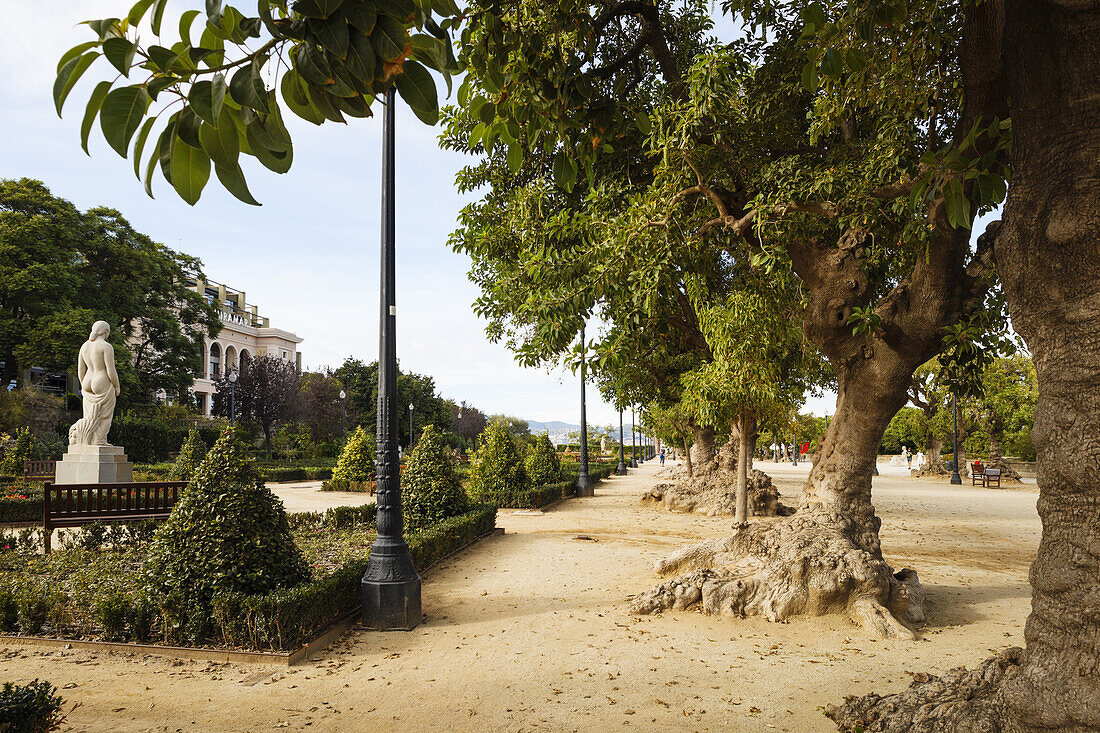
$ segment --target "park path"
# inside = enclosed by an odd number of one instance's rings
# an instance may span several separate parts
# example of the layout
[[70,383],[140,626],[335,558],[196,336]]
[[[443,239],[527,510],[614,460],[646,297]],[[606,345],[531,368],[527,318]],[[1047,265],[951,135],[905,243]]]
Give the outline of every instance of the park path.
[[[48,678],[63,689],[72,731],[250,731],[273,730],[375,731],[397,726],[409,731],[591,731],[618,730],[833,731],[819,708],[848,694],[897,691],[909,685],[909,672],[938,671],[976,662],[1005,647],[1022,643],[1022,625],[1030,604],[1026,571],[1040,535],[1033,487],[994,491],[886,476],[875,480],[876,503],[883,518],[883,544],[889,560],[917,567],[930,595],[929,621],[917,642],[870,641],[843,617],[799,619],[789,624],[707,617],[693,611],[638,618],[626,614],[627,597],[653,584],[652,562],[684,544],[728,533],[730,519],[666,513],[640,504],[637,497],[656,480],[653,464],[601,483],[594,498],[563,501],[544,512],[502,510],[497,523],[507,530],[431,570],[423,588],[426,622],[412,632],[350,632],[317,660],[290,670],[67,651],[60,654],[0,649],[0,679]],[[806,469],[764,463],[785,496],[793,498]]]

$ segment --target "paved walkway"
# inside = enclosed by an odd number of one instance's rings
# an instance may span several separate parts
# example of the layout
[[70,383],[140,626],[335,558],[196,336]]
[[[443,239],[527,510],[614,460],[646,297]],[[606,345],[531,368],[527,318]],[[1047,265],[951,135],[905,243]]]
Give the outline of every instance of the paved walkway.
[[[49,654],[0,649],[0,680],[46,678],[61,687],[73,731],[255,731],[279,729],[341,731],[534,731],[688,730],[709,731],[832,731],[819,708],[848,694],[897,691],[909,685],[909,673],[975,663],[1006,646],[1022,643],[1023,621],[1030,605],[1026,571],[1040,536],[1033,489],[987,490],[885,476],[875,480],[876,503],[883,518],[883,545],[890,560],[917,568],[929,592],[929,620],[917,642],[870,641],[844,617],[829,617],[774,624],[758,619],[713,618],[689,611],[635,619],[625,612],[627,597],[653,584],[652,562],[684,544],[729,532],[730,519],[668,513],[641,505],[637,497],[655,481],[655,464],[598,485],[595,498],[566,500],[544,513],[502,511],[497,522],[508,530],[432,570],[424,584],[425,623],[412,632],[351,632],[319,659],[290,671],[71,652]],[[785,495],[793,500],[800,477],[794,471],[764,462]]]

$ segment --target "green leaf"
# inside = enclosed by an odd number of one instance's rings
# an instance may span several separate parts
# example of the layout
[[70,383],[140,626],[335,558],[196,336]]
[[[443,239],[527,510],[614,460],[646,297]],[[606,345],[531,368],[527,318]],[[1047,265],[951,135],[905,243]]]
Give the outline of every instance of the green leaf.
[[255,127],[251,125],[246,128],[246,138],[252,155],[258,159],[262,165],[277,173],[285,173],[290,169],[292,161],[292,150],[288,148],[287,152],[277,152],[266,149],[255,137]]
[[372,116],[372,112],[370,106],[373,101],[373,96],[359,94],[352,97],[332,97],[333,103],[341,112],[350,116],[360,118],[366,118]]
[[216,165],[232,169],[238,166],[239,147],[238,130],[229,108],[223,106],[220,117],[216,126],[205,124],[200,127],[199,136],[202,148]]
[[842,60],[840,52],[833,48],[828,48],[825,52],[821,63],[820,70],[822,74],[831,78],[835,79],[839,78],[843,70]]
[[335,122],[343,123],[346,122],[334,103],[333,98],[322,89],[313,85],[307,85],[307,91],[312,106],[326,118]]
[[352,2],[344,5],[342,9],[342,14],[349,24],[364,34],[370,34],[373,30],[377,21],[377,13],[374,7],[366,3],[358,2]]
[[114,67],[122,74],[127,77],[137,49],[135,44],[124,38],[113,37],[103,41],[103,54]]
[[68,95],[83,73],[100,54],[96,51],[91,51],[78,57],[70,59],[59,71],[53,88],[53,96],[57,113],[60,118],[63,105]]
[[853,48],[848,50],[846,54],[846,61],[848,66],[852,71],[857,73],[861,71],[867,66],[868,60],[866,55],[862,50]]
[[342,59],[347,57],[349,41],[348,24],[343,18],[337,17],[332,19],[320,20],[313,20],[307,25],[322,46],[331,54]]
[[478,118],[487,125],[492,124],[496,117],[496,105],[491,102],[484,102],[479,108],[477,112]]
[[112,84],[110,81],[101,81],[97,85],[90,96],[81,125],[81,142],[82,148],[86,154],[90,154],[88,150],[88,142],[90,131],[95,119],[98,115],[103,102]]
[[235,72],[229,84],[229,91],[231,98],[239,104],[262,113],[267,113],[266,94],[263,90],[263,83],[255,62],[247,66],[242,67]]
[[154,45],[148,48],[147,53],[148,57],[157,68],[162,71],[168,71],[175,62],[178,56],[175,52],[162,46]]
[[802,84],[805,89],[810,92],[816,92],[818,88],[818,81],[817,66],[816,62],[811,61],[804,66],[802,72]]
[[406,23],[412,20],[416,13],[416,4],[411,0],[375,0],[375,5],[379,13],[383,13],[392,17],[399,21]]
[[309,42],[297,46],[292,57],[294,67],[304,80],[322,86],[327,85],[332,78],[332,73],[323,53],[317,45]]
[[397,20],[388,15],[380,15],[377,20],[376,25],[370,36],[371,43],[378,56],[384,60],[392,60],[400,56],[404,51],[406,45],[407,33],[404,26]]
[[136,137],[133,151],[134,165],[134,172],[139,181],[141,180],[140,168],[141,160],[145,145],[149,134],[156,121],[156,117],[149,117],[142,126]]
[[523,160],[523,151],[522,146],[515,144],[510,146],[508,150],[507,163],[510,171],[514,174],[518,173],[522,166]]
[[344,64],[348,71],[367,86],[373,81],[375,74],[376,55],[367,35],[353,30],[349,40],[349,48]]
[[184,12],[181,16],[179,23],[179,31],[181,39],[188,47],[193,45],[190,39],[190,29],[194,19],[200,15],[200,11],[196,9],[192,9]]
[[333,14],[342,4],[344,0],[298,0],[294,4],[294,10],[299,13],[308,17],[317,18],[326,18]]
[[167,0],[157,0],[151,22],[151,26],[154,34],[160,37],[162,19],[167,4]]
[[71,60],[78,57],[89,49],[99,45],[100,41],[90,41],[76,45],[65,52],[59,60],[56,69],[59,74],[62,68]]
[[152,180],[156,165],[161,157],[161,151],[166,145],[170,147],[173,134],[172,130],[173,125],[169,123],[169,126],[163,131],[158,139],[157,145],[147,162],[144,181],[144,187],[147,194],[150,198],[153,198],[152,187]]
[[281,82],[281,90],[284,101],[294,114],[311,123],[317,125],[323,124],[325,118],[317,109],[313,107],[303,82],[295,70],[291,69],[285,73]]
[[187,106],[180,110],[178,118],[177,133],[180,139],[193,147],[201,147],[201,143],[199,137],[199,130],[201,125],[201,121],[192,109]]
[[944,192],[946,211],[949,225],[955,228],[970,228],[970,204],[963,191],[961,179],[957,176],[950,176],[944,188]]
[[138,24],[144,16],[148,9],[156,0],[138,0],[132,7],[127,16],[128,25],[134,26]]
[[115,89],[109,93],[104,100],[100,114],[101,129],[109,145],[123,158],[127,157],[127,150],[130,140],[140,125],[149,102],[149,98],[142,86],[136,85]]
[[415,61],[406,60],[403,66],[403,72],[395,78],[396,87],[401,96],[420,120],[429,125],[434,125],[438,121],[439,113],[437,92],[431,74],[421,65]]
[[167,88],[176,85],[181,81],[177,77],[162,76],[158,76],[153,79],[147,84],[146,89],[147,93],[152,101],[156,101],[160,92]]
[[177,192],[188,204],[193,206],[198,201],[210,175],[210,159],[204,151],[186,144],[181,140],[177,140],[172,147],[170,166],[173,186]]
[[215,172],[219,180],[226,189],[235,197],[245,203],[256,206],[262,205],[254,199],[248,188],[241,168],[237,165],[232,168],[226,168],[219,165],[215,165]]
[[814,25],[817,30],[822,29],[827,22],[825,12],[819,3],[812,3],[802,11],[802,17],[808,23]]
[[652,128],[652,124],[648,113],[641,112],[636,115],[635,120],[636,127],[642,135],[647,137],[650,135]]
[[202,80],[194,83],[188,95],[188,103],[193,111],[200,119],[209,124],[215,125],[217,121],[217,117],[213,114],[212,91],[213,85],[211,81]]
[[553,164],[553,175],[556,184],[567,191],[571,191],[575,183],[578,172],[577,165],[566,152],[565,150],[559,150],[554,159]]

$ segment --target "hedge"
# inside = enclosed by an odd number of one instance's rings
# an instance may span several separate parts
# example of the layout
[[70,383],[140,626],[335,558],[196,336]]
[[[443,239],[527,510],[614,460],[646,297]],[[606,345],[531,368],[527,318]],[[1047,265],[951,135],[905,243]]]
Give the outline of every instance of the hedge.
[[[563,498],[573,496],[579,472],[578,464],[568,464],[562,473],[565,480],[559,482],[512,492],[494,497],[500,507],[505,508],[537,509]],[[589,476],[594,483],[607,478],[613,473],[617,463],[605,462],[590,465]]]
[[[275,483],[314,480],[326,480],[331,477],[332,467],[300,467],[256,466],[257,473],[266,481]],[[140,474],[140,479],[135,476],[135,480],[144,480],[151,481],[170,480],[170,474],[174,464],[170,463],[154,463],[134,466],[135,474]]]
[[[168,460],[172,453],[179,451],[190,430],[190,426],[173,426],[163,419],[146,419],[121,416],[114,419],[108,437],[108,443],[124,447],[129,460],[135,463],[155,463]],[[198,428],[200,436],[207,446],[212,446],[222,432],[215,426],[202,426]]]
[[[291,650],[305,644],[327,625],[354,612],[361,604],[361,580],[366,571],[368,557],[347,564],[332,574],[304,583],[293,588],[265,595],[249,595],[234,593],[218,594],[213,600],[215,634],[220,634],[225,645],[256,649]],[[468,513],[442,522],[415,534],[408,541],[414,564],[422,569],[495,529],[496,510],[492,507],[480,507]]]
[[0,497],[0,524],[13,523],[27,523],[34,522],[41,523],[43,516],[43,496],[29,496],[26,500],[13,497]]

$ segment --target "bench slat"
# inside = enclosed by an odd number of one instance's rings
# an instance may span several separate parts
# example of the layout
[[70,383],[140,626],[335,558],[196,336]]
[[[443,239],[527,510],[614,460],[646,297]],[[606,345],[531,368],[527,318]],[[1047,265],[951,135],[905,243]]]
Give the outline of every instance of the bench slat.
[[43,525],[46,535],[46,552],[50,551],[50,539],[53,528],[78,526],[96,521],[122,521],[165,518],[169,515],[180,494],[180,489],[187,484],[182,481],[163,482],[131,482],[107,484],[73,484],[59,485],[48,483],[44,486]]

